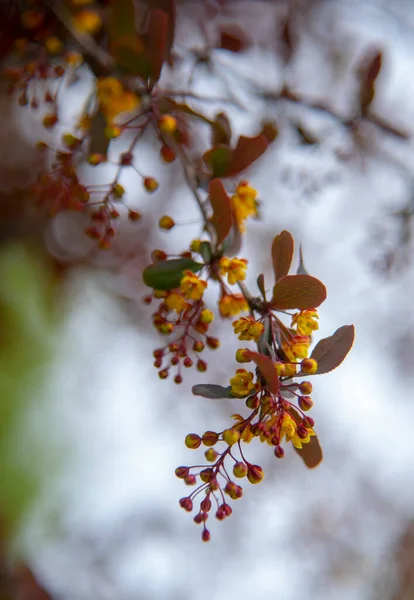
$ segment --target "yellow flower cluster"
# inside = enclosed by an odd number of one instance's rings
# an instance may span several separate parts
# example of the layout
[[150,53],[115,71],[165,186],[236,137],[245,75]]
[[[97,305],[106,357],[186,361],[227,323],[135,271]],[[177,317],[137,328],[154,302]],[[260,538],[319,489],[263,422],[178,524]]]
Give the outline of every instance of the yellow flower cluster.
[[301,449],[303,444],[309,443],[312,436],[315,436],[315,433],[312,428],[307,428],[307,436],[304,438],[300,437],[297,432],[297,426],[293,418],[286,412],[285,412],[282,419],[281,428],[281,440],[285,437],[288,442],[291,441],[296,448]]
[[207,286],[207,282],[200,279],[196,274],[189,270],[185,270],[183,278],[181,280],[180,286],[180,290],[186,300],[194,300],[196,301],[201,299]]
[[239,281],[245,280],[246,274],[246,270],[248,261],[245,259],[221,257],[219,264],[220,268],[220,272],[223,276],[227,275],[228,281],[230,285],[232,285]]
[[285,353],[289,361],[295,362],[299,359],[300,361],[308,356],[309,348],[311,341],[310,336],[306,335],[295,335],[288,341],[283,342],[282,346]]
[[244,311],[248,311],[248,304],[246,300],[242,294],[227,294],[223,293],[219,301],[219,310],[222,317],[226,318],[234,316]]
[[235,220],[241,232],[245,232],[245,227],[244,223],[247,218],[252,217],[257,217],[258,215],[257,190],[250,186],[245,180],[239,183],[236,189],[236,193],[231,198]]
[[319,329],[319,325],[317,321],[319,317],[317,313],[316,309],[308,309],[295,314],[292,317],[292,327],[296,327],[299,334],[303,336],[307,336],[311,335],[313,331]]
[[244,369],[237,369],[234,377],[230,379],[231,390],[233,395],[237,397],[244,397],[258,388],[253,382],[254,374],[251,372]]
[[135,110],[139,105],[139,98],[132,92],[125,89],[121,81],[114,77],[106,77],[98,79],[97,86],[97,93],[100,109],[109,123],[113,122],[116,117],[121,113]]
[[253,340],[257,343],[264,330],[263,324],[255,320],[251,315],[247,317],[242,317],[236,320],[232,323],[234,330],[234,334],[239,334],[238,339],[248,341]]

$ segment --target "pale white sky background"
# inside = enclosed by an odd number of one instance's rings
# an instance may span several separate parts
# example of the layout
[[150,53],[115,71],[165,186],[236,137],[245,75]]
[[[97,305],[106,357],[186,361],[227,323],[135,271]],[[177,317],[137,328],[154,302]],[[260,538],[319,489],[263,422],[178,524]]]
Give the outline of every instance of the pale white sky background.
[[[271,450],[253,442],[247,450],[249,459],[265,467],[266,479],[259,486],[244,485],[244,499],[232,503],[233,515],[222,523],[210,518],[211,543],[202,544],[199,529],[177,503],[189,491],[174,475],[175,466],[202,461],[202,450],[191,453],[182,443],[187,432],[223,429],[229,416],[244,404],[238,400],[216,403],[190,395],[195,380],[225,384],[237,365],[233,360],[236,345],[228,325],[222,335],[222,349],[208,355],[210,370],[202,376],[189,373],[180,389],[170,381],[159,381],[152,365],[152,350],[160,343],[144,322],[150,319],[151,309],[139,303],[145,290],[138,277],[132,284],[123,273],[109,274],[78,269],[74,272],[68,300],[69,310],[49,387],[46,406],[38,409],[37,435],[53,437],[52,448],[64,464],[28,525],[28,551],[38,572],[62,598],[70,600],[192,600],[269,597],[276,600],[295,600],[298,596],[323,600],[390,599],[387,557],[406,520],[413,517],[413,461],[412,352],[395,359],[398,343],[412,327],[413,266],[390,278],[382,278],[372,269],[372,259],[379,254],[385,238],[372,242],[375,228],[389,229],[384,216],[406,203],[410,190],[400,171],[373,153],[360,157],[344,131],[331,119],[292,107],[285,114],[295,114],[324,139],[319,147],[300,146],[287,130],[248,175],[261,194],[263,221],[250,224],[241,256],[249,258],[252,290],[257,273],[263,270],[271,287],[270,246],[273,235],[286,228],[303,244],[306,268],[326,284],[329,297],[319,312],[321,328],[316,340],[331,334],[341,325],[355,323],[357,340],[349,358],[336,372],[314,379],[315,425],[324,448],[325,460],[317,470],[308,472],[292,451],[282,462],[273,458]],[[414,46],[414,6],[409,2],[396,3],[322,2],[309,15],[309,25],[289,74],[289,81],[308,94],[329,98],[340,110],[349,107],[352,90],[351,66],[370,43],[381,46],[385,57],[374,107],[393,123],[412,132],[414,120],[412,61]],[[148,198],[132,187],[131,201],[158,216],[168,211],[178,222],[198,218],[185,189],[171,187],[167,208],[162,187],[177,166],[160,166],[154,154],[144,152],[140,164],[161,179],[161,192]],[[271,89],[271,81],[280,82],[280,65],[256,51],[235,60],[236,66]],[[281,110],[253,99],[250,112],[232,112],[236,132],[253,132],[259,116],[284,118]],[[179,227],[163,237],[151,230],[154,246],[180,251],[183,238],[198,235],[199,224]],[[395,153],[409,168],[414,158],[413,144],[399,144],[367,129],[375,147]],[[218,89],[212,78],[198,78],[200,90],[212,94]],[[123,304],[112,296],[113,289],[131,295],[126,316]],[[331,66],[334,48],[344,62],[339,76]],[[341,162],[333,151],[348,149],[350,160]],[[229,55],[217,54],[220,61],[230,63]],[[271,28],[263,11],[262,28]]]

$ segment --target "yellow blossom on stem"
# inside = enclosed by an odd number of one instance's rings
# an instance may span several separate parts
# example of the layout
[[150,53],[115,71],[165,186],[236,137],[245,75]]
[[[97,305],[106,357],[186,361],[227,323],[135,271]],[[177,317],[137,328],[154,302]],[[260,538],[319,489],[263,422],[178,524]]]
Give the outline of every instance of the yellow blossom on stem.
[[256,389],[256,385],[253,383],[254,373],[243,369],[238,369],[235,376],[231,380],[230,378],[230,383],[233,395],[237,397],[244,397]]
[[242,294],[229,294],[223,293],[219,301],[219,309],[221,316],[225,318],[234,316],[244,311],[248,311],[248,304],[246,300]]
[[190,305],[186,302],[181,293],[177,291],[171,291],[167,296],[164,301],[166,306],[170,311],[174,310],[175,312],[180,313],[187,309]]
[[[291,441],[294,446],[299,449],[302,448],[302,445],[310,442],[310,438],[316,435],[312,428],[305,428],[303,425],[298,427],[294,420],[289,414],[290,413],[285,412],[283,416],[281,425],[280,434],[282,440],[285,436],[288,442]],[[300,435],[298,434],[298,430],[302,434]]]
[[236,189],[236,193],[231,197],[233,212],[240,231],[243,232],[245,229],[244,221],[250,217],[258,217],[257,191],[245,181],[239,183]]
[[292,327],[296,326],[297,330],[300,335],[311,335],[313,331],[319,329],[319,325],[316,319],[319,319],[316,309],[308,309],[295,314],[292,317]]
[[298,359],[305,359],[308,355],[311,338],[306,335],[297,336],[293,336],[288,342],[283,342],[283,349],[286,355],[290,361],[294,362]]
[[199,279],[199,277],[190,270],[185,270],[183,278],[181,280],[180,289],[184,297],[189,300],[200,300],[202,297],[207,286],[207,282],[203,280]]
[[230,285],[232,285],[239,281],[245,280],[246,274],[246,270],[248,261],[246,259],[232,258],[222,257],[219,262],[220,270],[221,275],[227,275],[228,281]]
[[98,79],[97,86],[97,95],[100,108],[107,120],[110,123],[121,113],[135,110],[139,105],[139,98],[132,92],[125,89],[121,81],[115,77],[107,77]]
[[253,340],[257,343],[264,330],[263,324],[255,320],[251,315],[247,317],[242,317],[233,322],[234,333],[239,335],[238,339],[248,341]]
[[85,9],[77,13],[74,17],[74,26],[79,32],[88,34],[93,35],[102,27],[102,20],[100,16],[97,11],[89,9]]

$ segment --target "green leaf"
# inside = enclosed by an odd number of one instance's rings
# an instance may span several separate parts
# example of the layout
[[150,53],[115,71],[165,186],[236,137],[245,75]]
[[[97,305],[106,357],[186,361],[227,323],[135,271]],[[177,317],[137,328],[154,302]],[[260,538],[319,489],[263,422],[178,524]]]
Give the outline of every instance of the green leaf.
[[262,354],[255,352],[249,351],[246,355],[255,362],[261,373],[266,382],[268,391],[273,394],[277,394],[279,390],[280,385],[279,380],[275,366],[271,358]]
[[200,245],[199,253],[202,257],[205,262],[205,263],[209,263],[211,260],[212,256],[212,252],[210,243],[206,241],[202,241]]
[[292,261],[294,249],[294,241],[292,236],[288,231],[284,230],[274,238],[271,251],[273,268],[275,276],[275,282],[276,282],[288,274]]
[[296,309],[303,310],[318,307],[326,298],[326,288],[319,280],[309,275],[287,275],[279,280],[273,288],[273,295],[269,308],[281,310]]
[[310,356],[318,362],[318,368],[315,374],[322,374],[330,372],[339,366],[343,361],[352,347],[355,335],[355,330],[353,325],[345,325],[336,330],[334,334],[327,338],[320,340]]
[[179,286],[185,270],[189,270],[195,273],[201,270],[204,265],[196,262],[191,259],[183,258],[159,261],[146,267],[143,272],[143,280],[146,285],[152,288],[166,291],[180,287]]
[[317,435],[311,437],[309,442],[302,445],[301,449],[294,447],[295,450],[307,467],[311,469],[316,467],[322,462],[323,458],[322,448],[321,447]]
[[218,145],[204,153],[203,160],[206,165],[211,171],[214,177],[222,177],[228,174],[232,159],[232,150],[226,145]]
[[209,188],[209,197],[213,212],[211,222],[216,232],[217,239],[216,240],[217,245],[221,245],[230,232],[233,221],[232,207],[230,198],[226,192],[224,187],[220,179],[214,179],[210,181]]
[[199,384],[192,387],[192,392],[194,395],[212,399],[233,398],[231,391],[231,386],[225,387],[219,385],[213,384]]

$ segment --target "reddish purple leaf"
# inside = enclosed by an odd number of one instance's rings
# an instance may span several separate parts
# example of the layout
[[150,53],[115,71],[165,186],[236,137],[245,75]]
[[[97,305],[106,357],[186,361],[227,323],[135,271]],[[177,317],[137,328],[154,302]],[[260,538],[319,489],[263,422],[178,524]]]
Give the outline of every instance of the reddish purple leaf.
[[273,288],[273,295],[269,308],[283,310],[296,309],[303,310],[318,307],[326,298],[326,287],[317,279],[309,275],[301,274],[297,275],[288,275],[280,279]]
[[158,81],[161,74],[162,67],[168,55],[167,39],[168,33],[168,15],[164,12],[158,9],[151,8],[149,12],[149,17],[146,51],[151,67],[151,78],[153,82]]
[[248,47],[249,43],[245,34],[237,27],[233,26],[232,28],[226,28],[226,30],[222,29],[220,35],[219,48],[227,50],[231,52],[238,53],[242,51]]
[[292,236],[288,231],[284,230],[274,238],[272,245],[272,261],[275,278],[275,282],[276,282],[288,274],[292,261],[294,249],[294,241]]
[[320,340],[314,349],[311,355],[318,363],[318,368],[315,374],[323,374],[331,371],[340,365],[343,361],[352,347],[355,335],[355,330],[353,325],[346,325],[341,327],[330,337]]
[[322,462],[323,458],[322,448],[321,447],[317,435],[311,437],[309,442],[302,445],[301,449],[294,447],[295,450],[304,462],[307,467],[311,469],[316,467]]
[[227,237],[231,229],[233,221],[232,208],[231,201],[220,179],[217,178],[210,181],[209,188],[209,195],[210,201],[213,211],[211,222],[216,232],[217,238],[216,242],[220,246]]
[[279,380],[275,366],[271,358],[263,355],[257,352],[248,351],[247,356],[255,362],[261,373],[266,382],[268,391],[273,394],[278,394],[279,389],[280,385]]
[[232,154],[232,158],[228,174],[233,175],[247,168],[261,156],[266,150],[269,144],[268,140],[264,134],[259,134],[258,136],[251,138],[241,136],[238,141],[236,146]]

